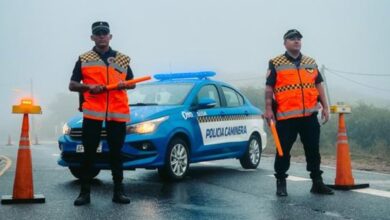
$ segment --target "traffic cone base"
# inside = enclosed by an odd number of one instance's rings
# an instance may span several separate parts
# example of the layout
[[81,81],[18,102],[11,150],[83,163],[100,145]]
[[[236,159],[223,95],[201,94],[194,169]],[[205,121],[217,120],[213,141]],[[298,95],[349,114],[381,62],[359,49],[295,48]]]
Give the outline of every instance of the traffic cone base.
[[33,198],[21,199],[14,199],[12,195],[8,195],[2,196],[1,203],[2,204],[14,204],[31,203],[45,203],[45,199],[44,195],[40,194],[35,194],[34,196],[33,194]]
[[326,185],[329,187],[336,190],[352,190],[357,189],[368,188],[369,186],[369,184],[356,184],[354,185]]

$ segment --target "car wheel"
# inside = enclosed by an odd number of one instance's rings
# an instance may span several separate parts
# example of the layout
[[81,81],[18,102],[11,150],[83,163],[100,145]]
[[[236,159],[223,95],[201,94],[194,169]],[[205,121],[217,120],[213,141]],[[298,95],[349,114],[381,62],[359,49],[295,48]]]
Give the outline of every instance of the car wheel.
[[[81,169],[78,167],[69,167],[70,171],[74,177],[78,178],[79,180],[81,177]],[[90,172],[91,178],[94,178],[99,174],[100,170],[101,169],[94,169]]]
[[261,142],[258,136],[253,134],[249,138],[247,150],[243,156],[240,159],[241,166],[245,169],[255,169],[258,167],[260,160],[262,151]]
[[188,170],[189,166],[189,156],[188,145],[185,141],[180,138],[174,138],[169,144],[169,145],[165,161],[165,165],[161,168],[158,169],[158,173],[163,180],[171,181],[175,181],[182,180],[185,176]]

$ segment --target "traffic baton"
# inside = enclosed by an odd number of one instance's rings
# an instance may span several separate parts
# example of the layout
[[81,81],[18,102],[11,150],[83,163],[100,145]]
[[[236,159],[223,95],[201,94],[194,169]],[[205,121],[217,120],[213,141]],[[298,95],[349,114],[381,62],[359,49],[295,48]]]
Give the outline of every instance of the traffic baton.
[[276,128],[274,123],[272,119],[270,121],[270,125],[271,131],[275,142],[275,146],[278,154],[281,158],[283,155],[283,153],[280,142]]
[[[125,81],[121,82],[128,86],[131,85],[133,85],[140,82],[149,80],[152,78],[149,76],[143,76],[145,77],[140,77],[130,80]],[[115,83],[117,84],[110,84],[105,86],[105,90],[113,90],[118,89],[118,87],[119,83]]]

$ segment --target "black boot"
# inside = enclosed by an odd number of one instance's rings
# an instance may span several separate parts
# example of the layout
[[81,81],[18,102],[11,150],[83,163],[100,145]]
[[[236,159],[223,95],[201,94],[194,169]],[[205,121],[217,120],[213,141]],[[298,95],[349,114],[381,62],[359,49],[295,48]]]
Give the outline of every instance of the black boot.
[[312,180],[313,182],[312,188],[311,188],[310,192],[316,194],[323,194],[328,195],[332,195],[335,193],[329,187],[324,184],[322,178],[317,178]]
[[114,184],[114,192],[112,200],[113,202],[123,204],[128,204],[130,203],[130,199],[124,194],[123,184],[121,183],[118,183]]
[[284,178],[282,179],[277,179],[276,184],[277,188],[276,195],[282,197],[289,195],[287,194],[286,185],[286,179]]
[[81,186],[81,191],[79,195],[75,201],[74,200],[74,205],[77,206],[85,205],[90,203],[90,185],[85,183],[84,182]]

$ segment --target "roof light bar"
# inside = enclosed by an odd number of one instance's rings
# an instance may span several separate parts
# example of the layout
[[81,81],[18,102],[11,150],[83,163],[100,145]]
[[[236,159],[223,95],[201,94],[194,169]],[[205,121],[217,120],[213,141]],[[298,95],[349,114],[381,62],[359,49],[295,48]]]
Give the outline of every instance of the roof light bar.
[[212,71],[204,71],[200,72],[192,72],[174,73],[169,73],[155,74],[154,77],[155,79],[160,80],[167,80],[178,79],[191,78],[195,78],[204,79],[208,77],[211,77],[216,75],[216,73]]

